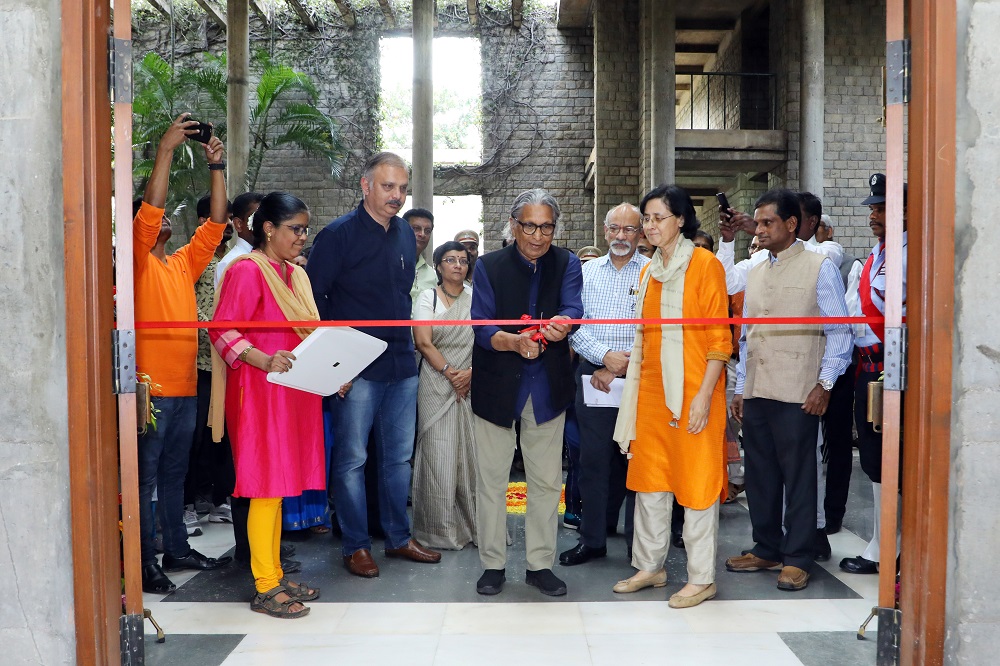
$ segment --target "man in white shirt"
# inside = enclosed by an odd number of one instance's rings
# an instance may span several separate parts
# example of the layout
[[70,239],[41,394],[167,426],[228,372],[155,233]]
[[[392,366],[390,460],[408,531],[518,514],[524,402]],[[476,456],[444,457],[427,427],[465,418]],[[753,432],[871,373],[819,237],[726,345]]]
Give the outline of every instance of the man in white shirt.
[[414,233],[416,240],[416,257],[415,276],[410,294],[413,307],[412,314],[416,313],[418,298],[420,294],[429,289],[435,288],[438,282],[434,267],[426,262],[424,253],[432,237],[434,222],[433,214],[429,210],[418,208],[412,208],[402,215],[403,219],[409,224]]
[[216,292],[220,288],[224,272],[230,263],[240,256],[247,254],[252,250],[253,235],[250,224],[250,219],[265,195],[254,192],[248,192],[238,196],[233,200],[232,209],[233,214],[232,221],[237,238],[234,245],[218,263],[215,270],[215,286]]
[[[606,535],[615,532],[622,503],[626,496],[627,462],[612,439],[618,412],[616,407],[588,407],[584,395],[583,376],[596,391],[608,393],[614,380],[625,375],[635,334],[635,325],[592,325],[584,324],[570,337],[570,344],[579,357],[579,365],[575,373],[577,386],[575,408],[580,430],[580,492],[584,510],[580,527],[580,540],[577,546],[560,554],[560,564],[566,566],[578,565],[606,555]],[[635,318],[640,271],[650,260],[636,251],[641,231],[640,212],[633,204],[623,203],[608,212],[604,224],[605,237],[610,249],[608,254],[584,263],[582,297],[584,319]],[[633,499],[626,504],[625,530],[628,550],[631,544],[631,512]]]
[[[730,295],[745,291],[747,274],[752,267],[766,260],[766,253],[758,253],[748,259],[735,264],[735,233],[742,228],[747,234],[753,234],[756,227],[753,217],[730,208],[726,211],[720,211],[720,242],[717,257],[722,263],[726,272],[727,290]],[[798,194],[803,216],[796,234],[797,238],[805,242],[806,250],[816,252],[830,258],[839,271],[844,249],[837,243],[830,241],[820,243],[814,240],[815,232],[822,214],[821,202],[814,194],[803,192]]]
[[[862,555],[844,558],[839,565],[844,572],[857,574],[873,574],[878,572],[880,556],[880,536],[882,461],[882,433],[874,431],[873,424],[867,422],[867,387],[869,382],[876,381],[884,370],[884,356],[885,326],[883,321],[867,324],[857,324],[854,343],[859,366],[855,387],[854,414],[861,468],[872,481],[874,505],[873,536]],[[869,178],[870,196],[860,203],[869,207],[869,225],[877,242],[866,260],[859,282],[857,298],[852,304],[851,316],[877,317],[884,315],[886,286],[886,176],[878,172]],[[903,296],[902,315],[906,317],[907,236],[906,229],[908,188],[904,182],[903,191],[902,287]]]

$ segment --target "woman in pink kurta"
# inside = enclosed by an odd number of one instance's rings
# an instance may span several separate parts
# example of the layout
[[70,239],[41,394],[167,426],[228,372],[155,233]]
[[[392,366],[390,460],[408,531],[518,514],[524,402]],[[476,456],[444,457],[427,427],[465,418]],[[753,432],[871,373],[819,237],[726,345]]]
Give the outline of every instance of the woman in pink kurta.
[[234,329],[212,329],[209,335],[217,352],[225,362],[225,414],[237,476],[233,496],[251,499],[247,529],[251,555],[251,567],[258,592],[250,609],[277,617],[302,617],[310,611],[301,602],[318,598],[320,590],[286,580],[280,567],[281,497],[299,495],[305,490],[325,489],[325,458],[322,429],[321,396],[267,382],[267,372],[286,372],[296,360],[291,352],[311,329],[257,328],[236,322],[290,321],[319,319],[306,272],[290,262],[300,253],[308,234],[309,212],[304,203],[289,194],[277,192],[265,196],[250,222],[254,237],[254,250],[232,262],[223,275],[213,322],[234,322]]

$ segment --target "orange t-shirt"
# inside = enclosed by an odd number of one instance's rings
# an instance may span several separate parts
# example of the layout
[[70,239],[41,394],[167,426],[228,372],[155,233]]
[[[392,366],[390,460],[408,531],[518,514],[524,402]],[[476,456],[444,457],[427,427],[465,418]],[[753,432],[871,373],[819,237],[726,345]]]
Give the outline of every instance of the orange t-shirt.
[[[161,261],[150,253],[159,234],[164,210],[143,202],[133,222],[133,257],[136,321],[197,321],[197,310],[194,285],[210,261],[223,236],[225,225],[208,221],[200,226],[189,243]],[[148,375],[153,385],[153,395],[164,397],[180,397],[195,396],[197,392],[197,329],[141,329],[136,331],[137,372]]]

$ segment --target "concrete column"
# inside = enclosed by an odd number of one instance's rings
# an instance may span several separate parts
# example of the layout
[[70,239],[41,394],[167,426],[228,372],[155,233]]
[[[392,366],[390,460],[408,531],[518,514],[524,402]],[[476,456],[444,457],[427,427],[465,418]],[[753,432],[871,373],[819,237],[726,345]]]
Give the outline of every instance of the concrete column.
[[247,190],[246,177],[249,160],[250,139],[249,116],[249,3],[245,0],[227,0],[227,61],[228,77],[227,130],[227,160],[228,164],[227,185],[228,195],[230,200]]
[[825,25],[824,18],[824,0],[803,0],[801,6],[801,65],[800,76],[801,84],[799,148],[799,189],[811,192],[822,200],[824,183],[824,78],[825,74],[824,55]]
[[76,654],[70,509],[69,440],[66,412],[76,396],[67,396],[64,252],[84,252],[79,248],[64,248],[64,222],[62,188],[62,157],[60,0],[25,0],[0,3],[0,34],[16,36],[17,48],[5,48],[0,71],[0,88],[19,92],[0,96],[0,142],[5,154],[0,164],[0,185],[8,222],[0,238],[0,252],[5,268],[0,294],[0,333],[11,351],[0,362],[0,511],[0,587],[5,593],[0,605],[0,635],[3,639],[1,662],[9,664],[73,664]]
[[676,127],[675,108],[675,74],[676,14],[674,0],[660,0],[651,3],[651,48],[652,142],[651,149],[652,181],[655,185],[675,182],[675,131]]
[[[413,100],[412,109],[413,131],[413,146],[411,184],[413,206],[433,210],[433,69],[432,52],[433,42],[434,0],[413,0]],[[433,246],[433,240],[428,246],[429,251]]]

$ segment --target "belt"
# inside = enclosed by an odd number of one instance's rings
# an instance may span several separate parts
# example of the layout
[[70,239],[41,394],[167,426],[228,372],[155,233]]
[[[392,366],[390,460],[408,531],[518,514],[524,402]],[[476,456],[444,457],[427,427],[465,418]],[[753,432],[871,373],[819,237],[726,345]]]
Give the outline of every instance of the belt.
[[878,343],[873,345],[862,347],[855,347],[860,359],[860,370],[866,372],[884,372],[883,351],[883,345]]

